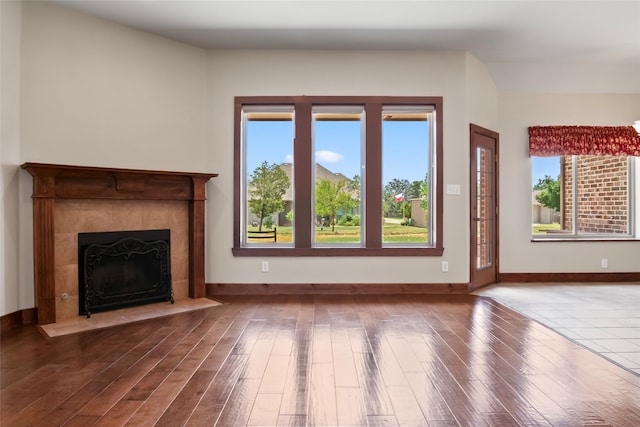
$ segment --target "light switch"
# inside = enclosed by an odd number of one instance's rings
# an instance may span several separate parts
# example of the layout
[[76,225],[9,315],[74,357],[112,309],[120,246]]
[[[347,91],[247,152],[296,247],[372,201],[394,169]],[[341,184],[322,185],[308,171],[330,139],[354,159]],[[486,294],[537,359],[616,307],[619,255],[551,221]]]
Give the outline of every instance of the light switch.
[[461,188],[459,184],[447,184],[446,187],[446,193],[449,195],[460,195],[461,193]]

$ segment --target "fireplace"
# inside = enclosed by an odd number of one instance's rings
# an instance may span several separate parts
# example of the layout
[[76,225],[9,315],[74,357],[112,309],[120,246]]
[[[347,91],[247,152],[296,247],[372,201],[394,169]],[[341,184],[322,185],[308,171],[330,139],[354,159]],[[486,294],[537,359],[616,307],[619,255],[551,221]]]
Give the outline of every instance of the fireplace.
[[78,233],[79,314],[89,317],[93,313],[163,301],[174,301],[171,278],[170,229],[148,230]]
[[[205,184],[218,174],[205,173],[142,170],[34,163],[26,163],[21,166],[33,176],[33,222],[34,290],[38,325],[55,323],[59,320],[77,316],[79,304],[78,286],[77,237],[80,232],[107,232],[121,230],[172,229],[172,288],[190,298],[201,298],[205,296]],[[176,223],[173,212],[177,210],[185,212]],[[170,217],[157,224],[161,212]],[[72,288],[65,288],[74,281]]]

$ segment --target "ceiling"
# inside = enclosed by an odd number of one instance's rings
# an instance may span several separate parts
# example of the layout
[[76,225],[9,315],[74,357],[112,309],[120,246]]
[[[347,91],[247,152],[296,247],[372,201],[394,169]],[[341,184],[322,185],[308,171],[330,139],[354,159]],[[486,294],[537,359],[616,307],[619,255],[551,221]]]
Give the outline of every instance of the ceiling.
[[545,0],[486,1],[435,0],[218,0],[49,0],[73,9],[189,44],[210,49],[343,49],[456,50],[469,51],[482,61],[489,63],[600,63],[640,64],[640,0],[615,1]]

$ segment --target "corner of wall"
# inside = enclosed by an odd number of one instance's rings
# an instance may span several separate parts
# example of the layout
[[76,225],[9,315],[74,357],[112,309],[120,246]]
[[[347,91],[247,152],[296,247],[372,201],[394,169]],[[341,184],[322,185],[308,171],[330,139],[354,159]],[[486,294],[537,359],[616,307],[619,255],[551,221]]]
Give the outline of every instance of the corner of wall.
[[28,307],[33,307],[33,298],[29,301],[22,301],[19,284],[19,252],[18,248],[21,236],[19,232],[20,217],[19,212],[19,185],[21,142],[21,50],[22,28],[22,1],[0,1],[0,38],[1,42],[0,55],[0,76],[1,109],[0,180],[1,197],[0,202],[0,280],[0,316]]
[[466,84],[467,114],[469,122],[498,132],[498,91],[493,79],[486,65],[483,63],[472,54],[467,51],[466,58]]

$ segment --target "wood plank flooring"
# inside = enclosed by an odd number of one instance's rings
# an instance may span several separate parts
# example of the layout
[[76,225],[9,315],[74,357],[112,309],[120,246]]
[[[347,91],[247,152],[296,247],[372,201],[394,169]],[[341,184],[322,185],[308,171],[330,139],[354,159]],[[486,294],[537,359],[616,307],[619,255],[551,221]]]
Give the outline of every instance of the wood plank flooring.
[[7,426],[337,426],[640,426],[640,376],[623,369],[542,326],[485,297],[417,295],[411,296],[300,295],[292,296],[227,297],[225,305],[117,327],[45,340],[32,326],[1,336],[0,425]]

